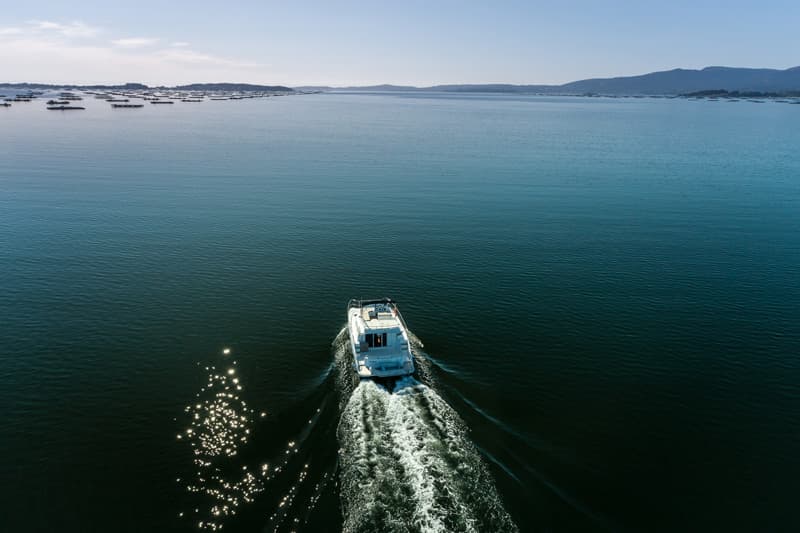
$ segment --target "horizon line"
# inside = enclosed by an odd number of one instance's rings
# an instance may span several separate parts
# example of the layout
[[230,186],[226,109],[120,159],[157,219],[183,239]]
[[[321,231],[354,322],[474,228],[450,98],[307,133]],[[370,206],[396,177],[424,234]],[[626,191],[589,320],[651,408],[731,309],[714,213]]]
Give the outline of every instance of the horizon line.
[[753,67],[735,67],[720,65],[709,65],[701,68],[687,68],[679,67],[642,73],[607,77],[582,78],[562,83],[537,83],[533,82],[515,83],[498,81],[490,82],[462,82],[438,83],[423,85],[413,85],[401,82],[359,83],[344,84],[306,83],[291,84],[281,83],[262,83],[235,81],[212,81],[179,83],[171,85],[163,84],[150,85],[145,83],[132,81],[116,83],[40,82],[38,81],[0,82],[0,86],[26,85],[47,85],[52,86],[97,87],[101,86],[114,87],[121,87],[127,85],[142,85],[149,88],[171,88],[189,85],[207,85],[220,84],[265,86],[295,88],[302,87],[322,87],[336,89],[389,86],[422,89],[446,86],[488,86],[493,85],[517,87],[533,86],[555,88],[583,81],[620,79],[644,76],[652,74],[680,71],[693,72],[700,72],[711,69],[766,70],[779,72],[800,69],[800,65],[783,68]]

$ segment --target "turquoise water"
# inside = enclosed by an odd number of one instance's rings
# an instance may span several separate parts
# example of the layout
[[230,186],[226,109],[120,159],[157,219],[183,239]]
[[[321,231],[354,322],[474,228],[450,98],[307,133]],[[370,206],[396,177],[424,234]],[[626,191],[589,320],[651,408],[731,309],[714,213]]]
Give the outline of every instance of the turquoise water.
[[[796,530],[800,435],[800,106],[770,103],[400,94],[325,94],[113,110],[91,99],[83,112],[47,112],[39,101],[0,110],[0,398],[5,422],[0,442],[4,531],[108,531],[187,530],[224,526],[225,531],[515,530],[530,531]],[[395,297],[416,337],[419,375],[396,391],[349,383],[341,331],[345,304],[351,297]]]

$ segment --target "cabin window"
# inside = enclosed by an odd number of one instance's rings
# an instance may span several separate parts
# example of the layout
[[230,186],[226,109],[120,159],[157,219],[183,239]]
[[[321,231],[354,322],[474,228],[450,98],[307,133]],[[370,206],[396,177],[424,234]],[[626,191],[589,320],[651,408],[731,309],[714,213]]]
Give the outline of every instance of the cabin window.
[[369,347],[383,347],[387,345],[387,336],[386,332],[381,334],[366,334],[366,342]]

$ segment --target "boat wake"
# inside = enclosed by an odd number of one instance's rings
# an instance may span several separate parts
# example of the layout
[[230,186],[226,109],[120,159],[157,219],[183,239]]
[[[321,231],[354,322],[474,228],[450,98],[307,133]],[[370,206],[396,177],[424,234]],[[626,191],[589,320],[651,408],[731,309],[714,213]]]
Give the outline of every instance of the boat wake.
[[224,359],[206,365],[207,380],[184,411],[185,426],[176,439],[186,447],[191,461],[176,480],[186,495],[177,510],[177,520],[201,530],[246,529],[277,533],[284,531],[316,531],[332,526],[317,509],[335,509],[337,491],[344,532],[514,532],[518,530],[503,506],[481,453],[469,439],[467,427],[453,408],[435,391],[435,374],[417,339],[412,338],[412,349],[421,381],[408,377],[381,382],[359,381],[353,370],[350,342],[344,330],[333,342],[334,361],[321,383],[306,399],[277,416],[257,409],[245,400],[244,377],[235,360]]
[[344,406],[338,429],[340,449],[340,492],[345,532],[385,531],[390,532],[423,531],[518,531],[503,506],[490,475],[478,451],[468,438],[466,427],[457,414],[432,388],[410,377],[405,377],[390,385],[383,386],[371,381],[364,381],[355,386]]

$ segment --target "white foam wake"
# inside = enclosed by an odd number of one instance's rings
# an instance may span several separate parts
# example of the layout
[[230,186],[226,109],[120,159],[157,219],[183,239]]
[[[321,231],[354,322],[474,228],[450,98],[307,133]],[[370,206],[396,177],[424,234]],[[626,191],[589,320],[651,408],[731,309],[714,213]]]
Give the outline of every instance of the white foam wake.
[[503,508],[490,476],[479,454],[467,437],[465,426],[456,413],[434,390],[408,377],[396,382],[393,392],[368,380],[355,387],[343,412],[338,431],[341,467],[341,492],[346,532],[369,531],[419,531],[428,532],[451,531],[517,531],[515,526]]

